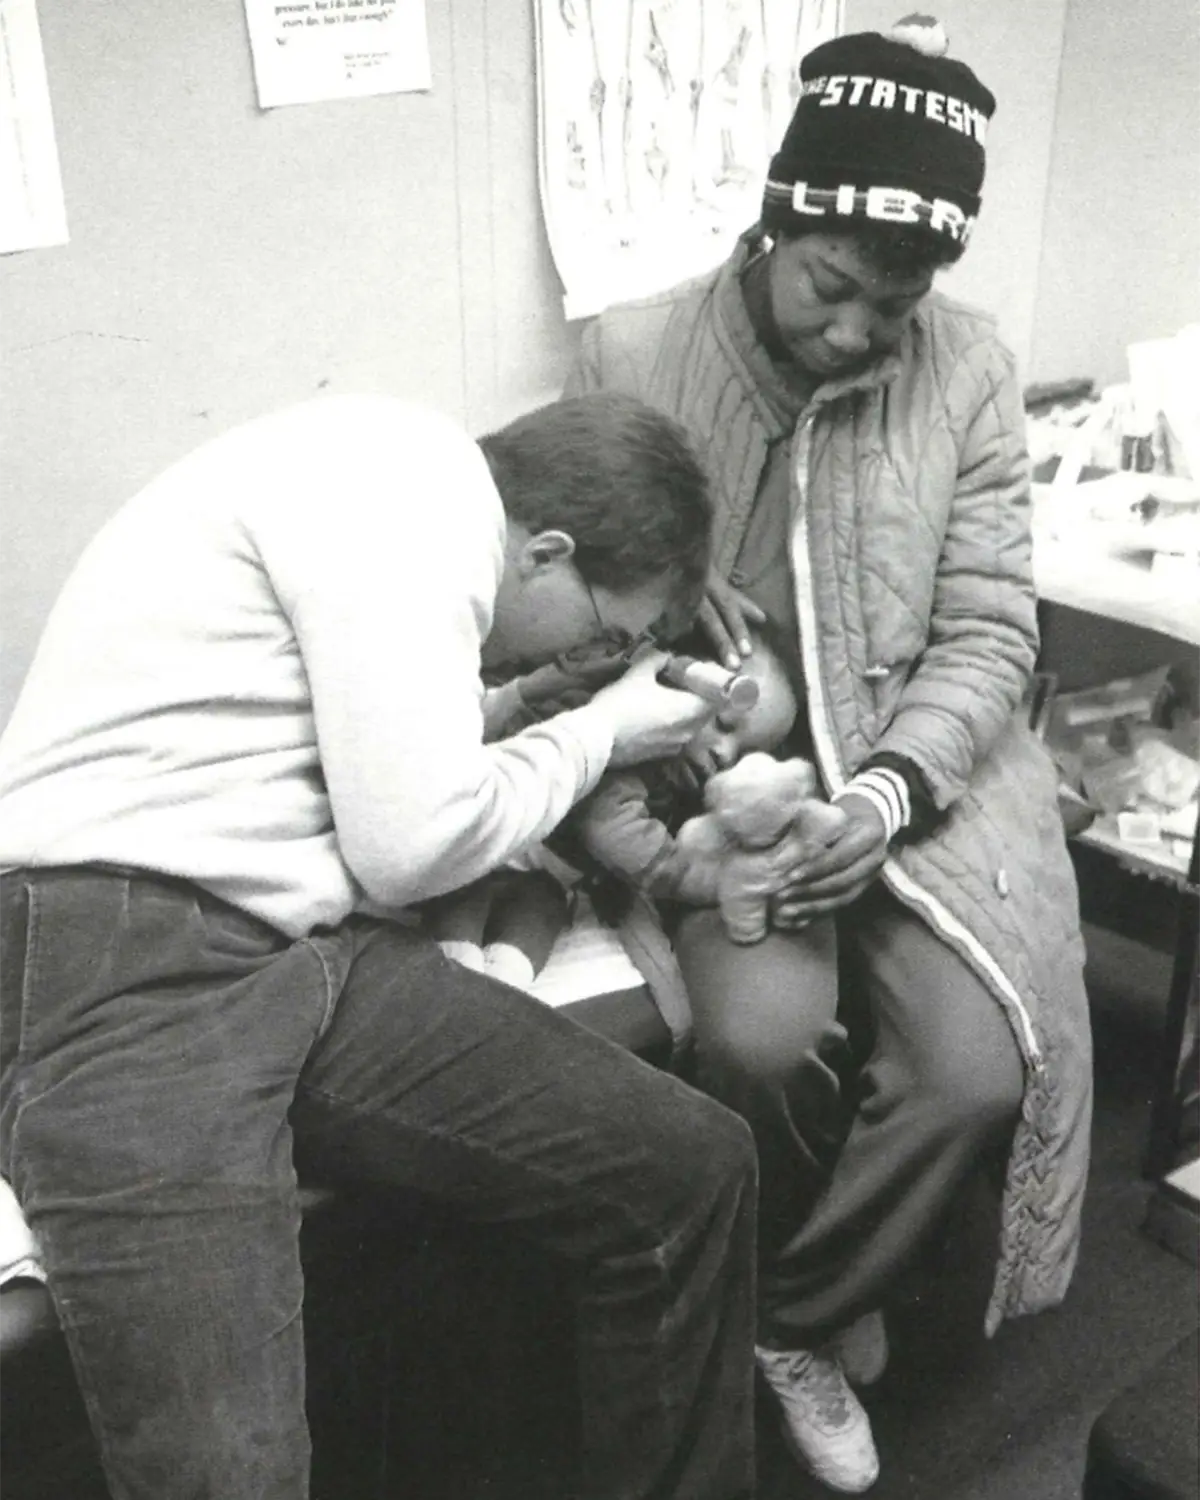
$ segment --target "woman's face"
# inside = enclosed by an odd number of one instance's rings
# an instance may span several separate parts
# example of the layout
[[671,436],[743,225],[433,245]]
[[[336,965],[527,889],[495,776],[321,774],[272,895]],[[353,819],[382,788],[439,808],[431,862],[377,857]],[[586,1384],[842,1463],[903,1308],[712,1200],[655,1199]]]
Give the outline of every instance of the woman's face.
[[826,380],[853,375],[896,347],[912,314],[932,285],[932,272],[905,275],[889,274],[876,267],[852,234],[813,234],[777,241],[769,256],[769,282],[772,310],[779,333],[794,362],[810,375]]

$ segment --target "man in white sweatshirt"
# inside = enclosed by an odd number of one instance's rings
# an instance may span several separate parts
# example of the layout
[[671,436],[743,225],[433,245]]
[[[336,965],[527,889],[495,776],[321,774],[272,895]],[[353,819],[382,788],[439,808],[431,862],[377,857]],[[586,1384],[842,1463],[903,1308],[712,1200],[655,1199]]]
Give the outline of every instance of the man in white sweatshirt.
[[652,656],[578,708],[496,743],[484,743],[482,670],[533,665],[613,632],[634,636],[699,601],[709,556],[705,480],[677,427],[627,397],[599,396],[553,404],[476,443],[443,416],[385,397],[328,397],[234,429],[176,464],[120,510],[84,553],[57,603],[0,749],[4,1164],[35,1232],[114,1494],[153,1500],[305,1496],[308,1478],[294,1146],[320,1174],[411,1187],[480,1222],[508,1222],[578,1267],[583,1496],[735,1497],[752,1492],[754,1165],[749,1131],[731,1114],[519,993],[451,963],[415,925],[367,916],[465,885],[548,833],[607,767],[678,751],[709,711],[699,700],[656,683]]

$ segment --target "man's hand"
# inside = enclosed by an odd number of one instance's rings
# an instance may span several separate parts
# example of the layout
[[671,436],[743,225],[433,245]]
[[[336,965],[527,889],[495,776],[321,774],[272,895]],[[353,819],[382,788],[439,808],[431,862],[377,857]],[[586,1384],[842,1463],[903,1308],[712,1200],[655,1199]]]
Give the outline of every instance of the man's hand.
[[559,712],[580,706],[589,700],[599,688],[618,679],[628,667],[629,653],[616,653],[609,648],[604,650],[574,651],[536,668],[517,679],[521,699],[528,707],[549,712]]
[[618,681],[600,689],[592,699],[592,706],[605,710],[613,726],[614,742],[610,765],[620,767],[676,755],[688,744],[698,730],[716,711],[713,705],[691,693],[665,686],[657,681],[656,675],[668,658],[665,652],[653,651],[638,658]]
[[838,800],[837,806],[847,814],[846,823],[833,840],[806,862],[794,879],[771,899],[772,924],[776,927],[786,929],[801,928],[814,918],[847,906],[857,899],[876,878],[887,856],[888,844],[885,826],[879,813],[867,799],[851,794]]
[[748,625],[765,623],[766,615],[749,597],[739,591],[714,570],[710,570],[706,587],[706,597],[698,612],[697,619],[725,665],[736,670],[751,653],[752,645],[748,632]]

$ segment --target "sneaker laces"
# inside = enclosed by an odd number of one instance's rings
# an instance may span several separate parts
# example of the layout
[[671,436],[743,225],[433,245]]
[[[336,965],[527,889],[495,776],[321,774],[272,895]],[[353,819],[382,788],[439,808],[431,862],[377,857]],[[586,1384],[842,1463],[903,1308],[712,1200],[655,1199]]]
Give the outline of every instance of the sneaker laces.
[[780,1386],[791,1388],[802,1386],[806,1397],[823,1423],[833,1427],[844,1427],[850,1419],[849,1392],[843,1373],[834,1359],[806,1350],[764,1351],[766,1371],[780,1395],[790,1394]]

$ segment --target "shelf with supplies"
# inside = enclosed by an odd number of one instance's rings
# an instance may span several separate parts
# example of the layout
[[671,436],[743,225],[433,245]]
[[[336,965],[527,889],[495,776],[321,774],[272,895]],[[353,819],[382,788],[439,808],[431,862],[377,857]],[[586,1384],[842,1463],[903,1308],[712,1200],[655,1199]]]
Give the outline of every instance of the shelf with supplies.
[[1200,840],[1200,479],[1200,409],[1195,401],[1200,364],[1199,323],[1174,335],[1129,346],[1129,383],[1098,393],[1088,378],[1029,388],[1025,393],[1033,477],[1033,567],[1042,646],[1029,717],[1059,766],[1059,803],[1071,842],[1083,916],[1092,925],[1173,957],[1165,1001],[1159,1077],[1154,1087],[1143,1176],[1155,1184],[1144,1228],[1160,1242],[1195,1255],[1198,1195],[1183,1193],[1174,1179],[1182,1172],[1193,1179],[1200,1150],[1200,1097],[1197,1092],[1200,1035]]
[[[1033,562],[1035,587],[1041,601],[1151,634],[1144,649],[1153,651],[1152,637],[1167,638],[1159,644],[1179,662],[1179,647],[1200,647],[1200,490],[1193,481],[1146,473],[1084,471],[1076,484],[1064,488],[1052,483],[1034,483]],[[1187,889],[1188,862],[1196,835],[1195,799],[1163,820],[1142,811],[1106,811],[1073,835],[1077,842],[1111,855],[1127,870]],[[1200,756],[1200,736],[1186,736],[1179,748],[1195,759]],[[1136,697],[1141,678],[1129,678],[1123,686]]]
[[1163,634],[1200,648],[1200,569],[1189,587],[1155,574],[1152,553],[1115,554],[1088,546],[1085,538],[1077,545],[1034,529],[1034,579],[1039,598]]
[[[1196,714],[1200,691],[1200,588],[1185,592],[1172,575],[1156,577],[1148,558],[1065,541],[1035,528],[1034,573],[1042,609],[1043,651],[1031,717],[1060,764],[1060,803],[1071,839],[1084,920],[1172,956],[1172,973],[1165,1000],[1160,1075],[1154,1089],[1142,1168],[1151,1188],[1144,1228],[1155,1239],[1172,1246],[1195,1242],[1195,1205],[1179,1227],[1176,1196],[1163,1183],[1168,1173],[1195,1160],[1194,1100],[1189,1083],[1196,1070],[1197,998],[1197,914],[1200,909],[1197,814],[1200,744]],[[1138,793],[1122,798],[1123,774]]]
[[[1051,485],[1034,483],[1033,560],[1035,586],[1040,598],[1156,632],[1200,648],[1200,496],[1192,513],[1181,494],[1174,517],[1155,514],[1144,520],[1135,510],[1164,485],[1163,476],[1121,474],[1108,475],[1062,494]],[[1195,526],[1197,551],[1155,550],[1172,524],[1177,538],[1183,525]],[[1088,503],[1079,501],[1080,490],[1104,490],[1089,506],[1108,505],[1117,513],[1128,508],[1131,520],[1100,522],[1087,513]]]
[[1113,818],[1100,818],[1095,823],[1074,836],[1077,843],[1101,850],[1115,857],[1122,866],[1133,873],[1164,881],[1181,890],[1196,890],[1188,881],[1188,855],[1173,845],[1134,842],[1123,839]]
[[[1059,671],[1048,668],[1044,653],[1030,705],[1030,722],[1050,751],[1058,767],[1060,808],[1068,834],[1077,844],[1111,855],[1127,872],[1164,881],[1182,891],[1190,889],[1188,872],[1196,837],[1200,788],[1200,718],[1197,714],[1195,677],[1187,681],[1170,659],[1129,675],[1107,676],[1099,685],[1062,690]],[[1085,630],[1076,630],[1066,640],[1077,673],[1096,644]]]

